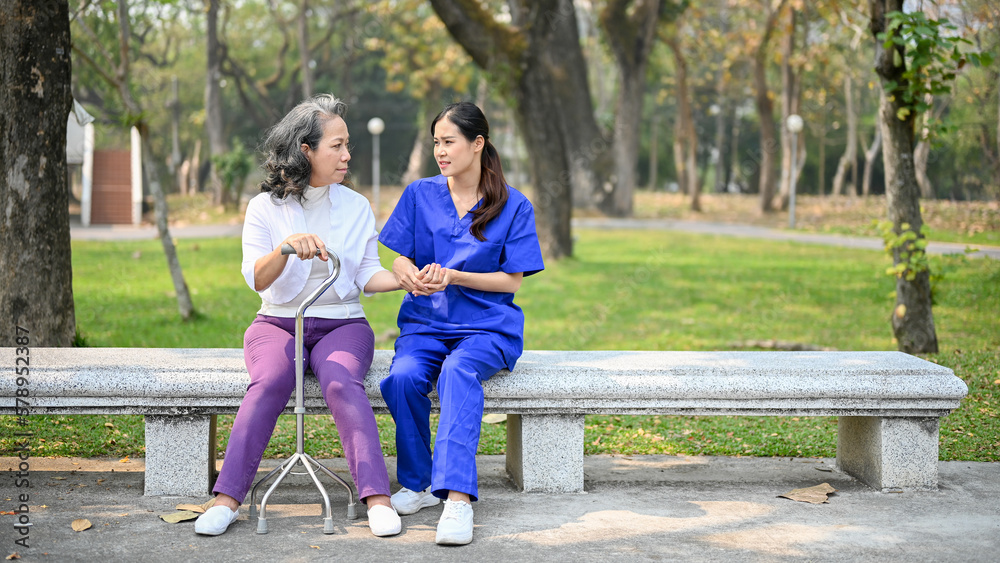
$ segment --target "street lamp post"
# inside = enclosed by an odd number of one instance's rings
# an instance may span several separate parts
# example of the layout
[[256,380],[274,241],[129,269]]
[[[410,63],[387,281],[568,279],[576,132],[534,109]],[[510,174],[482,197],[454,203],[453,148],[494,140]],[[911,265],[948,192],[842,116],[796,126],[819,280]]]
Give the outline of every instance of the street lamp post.
[[797,163],[797,149],[798,135],[802,131],[804,124],[803,120],[798,114],[792,114],[787,117],[786,122],[786,126],[791,135],[791,146],[790,185],[789,212],[789,228],[795,228],[795,204],[797,177],[796,173]]
[[367,126],[368,131],[373,137],[372,185],[372,191],[373,207],[377,222],[379,213],[380,177],[380,134],[385,130],[385,124],[383,120],[377,117],[373,117],[368,121]]

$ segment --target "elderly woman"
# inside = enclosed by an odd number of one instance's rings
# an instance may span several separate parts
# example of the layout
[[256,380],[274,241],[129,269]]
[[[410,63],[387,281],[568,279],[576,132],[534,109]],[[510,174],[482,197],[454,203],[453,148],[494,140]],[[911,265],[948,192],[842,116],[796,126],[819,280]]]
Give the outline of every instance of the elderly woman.
[[[251,382],[235,418],[223,465],[214,488],[217,502],[194,523],[197,534],[220,535],[237,519],[239,506],[248,492],[280,413],[295,387],[294,350],[294,319],[297,307],[332,272],[327,249],[334,251],[341,260],[341,273],[336,283],[308,308],[304,322],[304,360],[316,376],[335,421],[358,495],[367,506],[370,530],[378,537],[400,533],[400,519],[389,501],[390,486],[373,413],[362,383],[373,359],[374,336],[358,297],[364,295],[400,289],[394,274],[380,267],[374,216],[366,198],[343,185],[350,160],[348,128],[343,118],[347,106],[332,95],[322,94],[300,103],[270,130],[265,141],[267,178],[260,184],[261,192],[249,202],[244,223],[242,272],[248,285],[260,294],[263,304],[244,336],[244,354]],[[288,243],[296,250],[296,258],[281,254],[281,245]]]

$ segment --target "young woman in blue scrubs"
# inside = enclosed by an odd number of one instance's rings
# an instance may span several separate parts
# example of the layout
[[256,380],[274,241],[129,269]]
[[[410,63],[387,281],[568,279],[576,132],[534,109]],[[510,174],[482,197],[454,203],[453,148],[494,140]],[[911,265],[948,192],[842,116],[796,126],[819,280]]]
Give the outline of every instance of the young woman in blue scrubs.
[[[403,488],[390,498],[398,514],[409,514],[446,500],[435,538],[438,544],[466,544],[472,541],[473,513],[471,502],[478,499],[476,459],[484,401],[482,383],[502,368],[513,369],[523,350],[524,315],[513,299],[524,277],[544,269],[531,202],[505,182],[498,154],[489,139],[489,124],[478,106],[464,102],[447,106],[431,124],[434,153],[442,175],[421,179],[407,186],[378,239],[401,256],[393,263],[393,272],[407,292],[398,315],[399,334],[389,375],[381,384],[382,394],[397,426],[397,478]],[[431,403],[427,396],[436,386],[440,402],[440,420],[432,455],[429,418]]]

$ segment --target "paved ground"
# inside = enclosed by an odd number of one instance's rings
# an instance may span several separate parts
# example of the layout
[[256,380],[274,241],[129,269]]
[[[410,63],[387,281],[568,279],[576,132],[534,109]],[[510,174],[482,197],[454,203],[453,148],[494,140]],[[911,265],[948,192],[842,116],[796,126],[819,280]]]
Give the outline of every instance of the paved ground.
[[[881,250],[884,244],[880,238],[830,235],[743,225],[690,221],[630,219],[573,219],[574,228],[673,230],[686,232],[774,240],[786,240],[804,243]],[[158,236],[155,227],[107,226],[93,226],[85,228],[76,223],[71,226],[71,238],[81,240],[125,240],[152,239]],[[240,237],[242,230],[242,225],[203,225],[171,228],[173,238],[204,238],[220,236]],[[941,243],[933,242],[928,245],[928,252],[932,254],[964,254],[967,245],[954,243]],[[975,257],[987,256],[1000,260],[1000,247],[974,246],[980,250],[969,255]]]
[[[802,243],[880,250],[884,249],[884,243],[881,238],[833,235],[752,226],[693,221],[628,219],[598,218],[596,219],[573,219],[573,226],[580,228],[672,230],[696,233],[773,240],[794,241]],[[926,250],[931,254],[964,254],[968,244],[931,242]],[[981,257],[988,256],[995,259],[1000,259],[1000,247],[970,245],[980,251],[968,255],[972,257]]]
[[[335,505],[336,534],[323,535],[318,492],[301,477],[282,485],[269,502],[269,534],[258,536],[244,509],[238,521],[221,537],[194,535],[192,522],[169,524],[157,518],[183,502],[204,502],[207,497],[142,497],[142,460],[30,459],[30,489],[13,487],[16,459],[0,458],[3,477],[3,511],[16,510],[12,495],[30,492],[29,549],[18,546],[13,514],[0,516],[0,557],[17,552],[24,561],[141,561],[145,563],[185,561],[479,561],[514,561],[581,562],[620,559],[643,561],[868,561],[943,562],[998,561],[1000,550],[1000,463],[941,462],[938,492],[878,494],[832,468],[832,460],[647,456],[595,456],[586,458],[586,493],[570,495],[521,494],[505,478],[502,456],[480,456],[480,490],[474,543],[461,547],[442,547],[432,543],[440,505],[403,518],[403,533],[391,538],[376,538],[369,533],[363,507],[357,520],[347,520],[343,490],[328,486]],[[776,497],[792,489],[828,483],[838,490],[826,504],[814,505]],[[94,526],[79,533],[71,529],[72,520],[86,517]],[[329,460],[327,466],[347,476],[343,460]],[[388,458],[394,475],[394,458]]]

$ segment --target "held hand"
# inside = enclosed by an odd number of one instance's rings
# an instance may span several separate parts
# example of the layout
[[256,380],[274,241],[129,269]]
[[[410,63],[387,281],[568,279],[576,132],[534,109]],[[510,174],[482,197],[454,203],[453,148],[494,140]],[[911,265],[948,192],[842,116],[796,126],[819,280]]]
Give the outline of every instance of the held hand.
[[324,261],[328,261],[328,255],[325,244],[317,235],[308,233],[296,233],[286,238],[282,243],[291,246],[295,251],[296,256],[301,260],[310,260],[317,256]]
[[[392,268],[392,273],[396,278],[401,288],[405,291],[416,294],[416,291],[423,291],[423,283],[419,280],[422,270],[418,270],[413,261],[403,256],[399,256],[393,261]],[[428,269],[425,266],[424,270]]]
[[419,293],[414,292],[415,295],[429,295],[444,290],[450,285],[454,284],[460,272],[456,270],[442,267],[437,264],[432,264],[430,268],[426,268],[427,272],[423,275],[423,290]]

